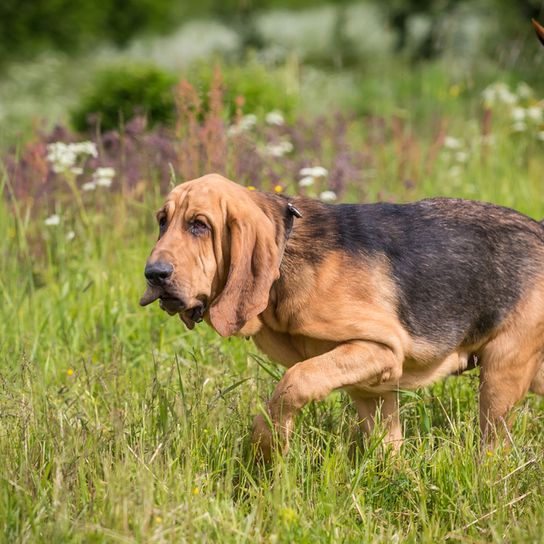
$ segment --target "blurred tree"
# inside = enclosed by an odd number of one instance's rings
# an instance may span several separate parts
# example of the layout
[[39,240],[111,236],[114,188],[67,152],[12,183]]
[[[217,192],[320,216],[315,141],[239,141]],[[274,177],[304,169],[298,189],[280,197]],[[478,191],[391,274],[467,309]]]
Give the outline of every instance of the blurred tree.
[[70,52],[93,46],[98,42],[107,40],[119,44],[124,44],[137,33],[166,30],[180,21],[174,15],[179,12],[178,3],[171,0],[79,0],[34,0],[30,1],[10,0],[1,0],[0,5],[0,62],[8,59],[34,55],[46,49],[55,49]]

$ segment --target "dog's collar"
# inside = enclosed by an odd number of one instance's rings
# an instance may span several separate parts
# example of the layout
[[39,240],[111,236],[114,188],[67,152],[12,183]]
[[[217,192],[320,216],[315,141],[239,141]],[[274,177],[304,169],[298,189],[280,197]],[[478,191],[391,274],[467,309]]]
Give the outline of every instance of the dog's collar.
[[288,240],[292,231],[294,223],[294,218],[302,218],[302,214],[299,209],[294,206],[291,202],[288,202],[286,210],[287,218],[286,216],[285,237],[285,243]]
[[291,202],[287,202],[286,211],[284,219],[284,241],[279,260],[279,266],[281,267],[286,247],[294,226],[294,218],[302,218],[302,214],[299,209],[294,206]]

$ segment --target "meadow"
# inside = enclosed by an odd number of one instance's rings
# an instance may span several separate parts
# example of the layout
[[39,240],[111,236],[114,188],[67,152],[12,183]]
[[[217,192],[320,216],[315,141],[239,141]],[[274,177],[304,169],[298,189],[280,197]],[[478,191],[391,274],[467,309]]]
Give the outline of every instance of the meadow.
[[[156,307],[139,308],[138,301],[144,289],[143,267],[158,232],[154,213],[170,186],[212,169],[261,190],[308,195],[330,201],[409,201],[439,195],[486,200],[513,207],[535,218],[544,218],[544,87],[532,87],[498,70],[453,73],[447,63],[436,63],[409,74],[390,67],[360,83],[359,107],[312,116],[304,106],[304,92],[320,79],[311,71],[294,92],[298,102],[290,112],[244,110],[244,100],[226,105],[224,77],[218,69],[204,109],[189,82],[177,86],[177,126],[168,130],[147,126],[143,117],[127,122],[125,130],[79,136],[66,128],[25,132],[25,142],[3,149],[0,176],[0,363],[0,542],[386,542],[544,542],[544,399],[531,395],[514,410],[511,447],[480,451],[477,418],[477,369],[416,392],[399,392],[406,441],[397,457],[381,448],[379,427],[365,444],[359,436],[356,415],[342,391],[302,410],[289,454],[265,468],[254,461],[250,444],[251,418],[263,408],[283,370],[263,357],[251,342],[237,338],[222,339],[203,323],[191,331]],[[273,72],[283,82],[296,80],[292,64]]]

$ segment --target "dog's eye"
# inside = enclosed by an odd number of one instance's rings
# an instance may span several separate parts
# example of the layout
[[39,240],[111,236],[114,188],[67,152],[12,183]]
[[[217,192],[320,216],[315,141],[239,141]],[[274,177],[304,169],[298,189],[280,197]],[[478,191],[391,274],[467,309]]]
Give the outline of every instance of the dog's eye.
[[204,222],[198,219],[194,219],[189,223],[189,227],[188,229],[190,233],[196,236],[201,236],[205,234],[209,231],[209,229],[208,225]]
[[162,233],[166,230],[167,224],[167,217],[164,215],[163,215],[159,218],[158,223],[159,221],[159,228],[161,233]]

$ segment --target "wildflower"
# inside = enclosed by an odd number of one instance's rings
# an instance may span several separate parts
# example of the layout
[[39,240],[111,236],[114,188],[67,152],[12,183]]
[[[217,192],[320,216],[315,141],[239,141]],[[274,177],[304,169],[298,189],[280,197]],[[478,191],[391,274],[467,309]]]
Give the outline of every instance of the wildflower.
[[314,177],[312,176],[305,176],[298,182],[300,187],[308,187],[314,184]]
[[113,168],[109,167],[100,167],[96,169],[95,175],[101,177],[109,177],[113,178],[115,174],[115,170]]
[[516,91],[517,96],[522,99],[526,99],[530,98],[533,94],[533,90],[531,88],[528,84],[524,82],[520,82],[517,86]]
[[[61,173],[69,171],[73,173],[78,172],[77,167],[74,166],[77,160],[82,157],[87,156],[98,157],[96,145],[90,141],[83,141],[85,142],[73,143],[55,142],[48,145],[46,159],[52,164],[52,168],[55,173]],[[76,168],[76,172],[72,171]]]
[[450,136],[446,136],[444,139],[444,147],[448,148],[449,149],[456,150],[462,148],[463,144],[462,144],[461,140],[458,139]]
[[252,191],[256,190],[255,186],[250,185],[246,187],[248,188],[247,189],[251,191]]
[[70,230],[66,235],[66,240],[69,241],[73,240],[75,237],[75,232],[72,230]]
[[110,167],[103,167],[97,168],[93,175],[93,181],[96,186],[109,187],[111,186],[113,178],[115,175],[115,170]]
[[283,191],[283,187],[279,184],[274,187],[274,192],[277,193],[281,193]]
[[288,153],[290,153],[293,149],[293,145],[289,140],[284,140],[280,142],[275,144],[268,144],[265,149],[265,154],[275,157],[281,157]]
[[512,130],[515,132],[522,132],[526,130],[527,128],[527,124],[523,121],[516,121],[512,126]]
[[514,121],[519,122],[524,121],[526,117],[526,110],[522,107],[514,107],[511,112],[511,116]]
[[158,524],[162,523],[163,520],[161,516],[156,516],[155,518],[155,522]]
[[96,189],[96,183],[94,182],[87,182],[82,185],[82,190],[87,191],[91,191]]
[[323,201],[326,202],[331,202],[336,200],[337,196],[335,192],[330,190],[328,190],[321,193],[319,198]]
[[68,368],[67,370],[67,374],[68,376],[72,376],[74,374],[74,370],[72,368]]
[[112,183],[112,179],[110,178],[101,177],[96,179],[96,185],[109,188],[110,187]]
[[255,126],[257,122],[257,117],[253,114],[247,114],[242,117],[239,122],[230,126],[227,131],[227,136],[234,136],[249,130]]
[[302,176],[310,176],[314,178],[325,177],[328,175],[328,171],[324,167],[318,166],[314,166],[316,167],[310,167],[302,168],[299,173]]
[[96,144],[90,141],[84,141],[79,143],[69,144],[75,153],[79,155],[87,155],[91,156],[95,158],[98,156]]
[[497,82],[483,89],[482,96],[486,107],[492,107],[498,103],[509,105],[517,103],[518,99],[518,95],[513,93],[505,83]]
[[47,146],[47,152],[46,159],[52,164],[52,168],[55,173],[62,173],[73,167],[77,159],[77,155],[71,146],[62,142],[55,142]]
[[200,491],[198,487],[194,487],[192,490],[192,494],[195,495],[195,496],[200,494]]
[[526,109],[527,118],[528,118],[533,121],[538,123],[542,121],[543,115],[543,110],[541,107],[537,106],[532,106]]
[[459,151],[455,153],[455,159],[459,162],[464,163],[468,161],[469,155],[467,152],[463,151]]
[[77,176],[81,175],[83,172],[83,168],[79,167],[74,167],[70,168],[71,173]]
[[272,125],[280,126],[284,125],[284,118],[281,112],[277,110],[273,110],[266,115],[265,120],[267,124]]
[[459,84],[455,84],[450,86],[449,91],[450,96],[454,97],[455,98],[459,96],[461,89],[461,88]]
[[56,214],[53,214],[45,219],[44,224],[47,226],[56,226],[60,224],[60,216]]

